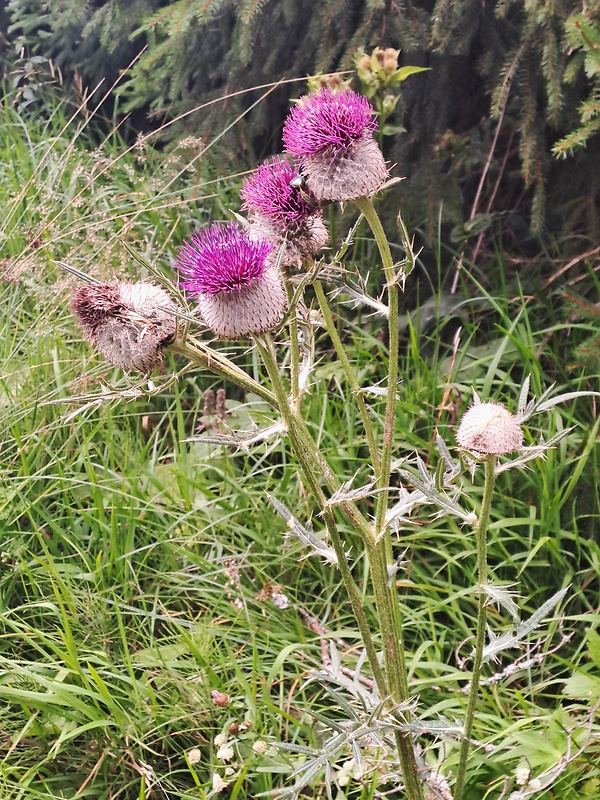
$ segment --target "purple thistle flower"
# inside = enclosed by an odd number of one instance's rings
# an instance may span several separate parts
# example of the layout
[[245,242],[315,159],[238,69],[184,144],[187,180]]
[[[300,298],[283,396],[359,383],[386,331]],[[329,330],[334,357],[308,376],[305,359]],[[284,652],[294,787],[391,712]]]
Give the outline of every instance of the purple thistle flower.
[[309,188],[317,199],[343,201],[372,194],[387,180],[388,172],[383,156],[373,137],[377,122],[373,115],[373,109],[366,97],[349,90],[336,92],[324,87],[318,92],[302,98],[292,109],[284,125],[283,140],[287,150],[298,158]]
[[287,150],[298,157],[317,154],[325,149],[345,150],[365,135],[372,136],[377,128],[377,122],[373,115],[373,109],[367,98],[348,89],[337,93],[324,86],[320,91],[302,98],[292,109],[284,125],[283,140]]
[[244,201],[242,208],[251,213],[258,213],[274,222],[281,223],[285,225],[302,222],[306,217],[315,215],[319,211],[291,183],[300,176],[298,172],[287,159],[280,157],[275,157],[260,165],[252,175],[245,180],[240,195]]
[[184,288],[191,293],[207,293],[212,295],[237,291],[262,277],[267,268],[267,258],[271,252],[273,246],[267,242],[251,240],[238,222],[230,222],[223,224],[215,223],[208,228],[193,234],[180,250],[176,265],[187,278],[183,283]]
[[323,222],[321,213],[314,202],[293,183],[300,177],[298,172],[285,158],[276,157],[265,162],[245,181],[240,193],[245,202],[241,207],[249,213],[251,237],[268,241],[277,246],[284,240],[286,244],[283,255],[283,263],[300,265],[303,259],[314,254],[327,244],[328,232]]
[[175,265],[185,277],[181,284],[187,291],[196,295],[201,314],[208,327],[222,338],[234,339],[270,330],[282,319],[286,306],[286,296],[281,277],[273,262],[273,245],[265,241],[252,239],[247,231],[236,221],[223,224],[216,223],[192,236],[181,248]]

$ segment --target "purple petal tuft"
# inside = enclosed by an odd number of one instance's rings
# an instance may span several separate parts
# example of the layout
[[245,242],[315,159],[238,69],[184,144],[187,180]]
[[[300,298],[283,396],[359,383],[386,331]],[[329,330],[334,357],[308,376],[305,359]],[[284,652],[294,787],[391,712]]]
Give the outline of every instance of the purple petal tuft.
[[373,134],[377,127],[377,122],[373,114],[373,109],[367,98],[350,90],[335,92],[326,87],[318,92],[304,97],[292,108],[284,125],[283,138],[287,151],[299,157],[316,154],[327,149],[336,153],[349,147],[364,136]]
[[252,175],[245,180],[240,194],[244,202],[242,208],[252,214],[259,214],[273,222],[277,222],[287,226],[302,222],[318,213],[318,209],[307,200],[292,182],[300,177],[297,169],[286,159],[278,156],[261,164]]
[[269,242],[252,240],[242,226],[236,222],[223,223],[214,223],[208,228],[193,234],[180,250],[175,266],[181,271],[185,278],[181,283],[188,292],[214,295],[238,291],[262,277],[267,267],[267,259],[273,248]]

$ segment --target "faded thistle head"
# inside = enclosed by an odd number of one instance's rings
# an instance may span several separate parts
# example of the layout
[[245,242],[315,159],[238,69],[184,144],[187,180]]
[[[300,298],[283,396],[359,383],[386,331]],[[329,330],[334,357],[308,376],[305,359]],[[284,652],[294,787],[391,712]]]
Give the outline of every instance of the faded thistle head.
[[107,284],[87,284],[76,287],[71,297],[71,307],[85,333],[87,339],[95,345],[109,362],[116,366],[148,374],[163,360],[163,348],[174,341],[177,327],[175,317],[162,309],[174,307],[173,301],[165,291],[151,283],[142,281],[135,283],[115,281]]
[[389,176],[382,153],[373,137],[377,124],[372,107],[367,98],[348,89],[338,92],[324,88],[317,92],[302,98],[292,109],[284,125],[283,140],[287,151],[297,157],[308,186],[318,200],[344,201],[372,194],[379,189]]
[[252,238],[267,240],[277,246],[286,242],[282,258],[283,263],[300,266],[304,258],[313,256],[328,243],[328,233],[315,199],[301,187],[302,181],[296,168],[285,158],[279,156],[264,162],[244,183],[240,194],[244,202],[242,208],[248,212],[250,225],[249,232]]
[[274,253],[272,244],[263,240],[254,240],[238,222],[216,223],[192,236],[181,248],[175,265],[183,275],[182,285],[187,292],[196,296],[200,312],[208,327],[221,338],[234,339],[265,332],[275,327],[283,317],[287,303],[286,294],[279,272],[273,263]]
[[513,453],[521,448],[523,440],[523,432],[517,419],[503,405],[489,402],[474,404],[463,416],[456,434],[456,443],[462,448],[481,455],[496,455]]

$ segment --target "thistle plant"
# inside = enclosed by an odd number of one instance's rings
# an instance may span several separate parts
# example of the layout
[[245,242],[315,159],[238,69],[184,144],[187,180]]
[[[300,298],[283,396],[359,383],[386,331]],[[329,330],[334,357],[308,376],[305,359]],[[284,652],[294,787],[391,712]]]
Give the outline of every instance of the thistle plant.
[[[396,422],[399,376],[398,296],[416,261],[411,240],[399,216],[400,245],[405,256],[396,263],[374,204],[374,195],[388,186],[388,167],[375,139],[377,123],[368,100],[346,88],[336,92],[327,87],[298,101],[287,119],[282,137],[289,157],[270,158],[245,182],[241,194],[248,220],[215,223],[193,234],[181,247],[174,265],[189,308],[185,310],[172,292],[148,283],[85,284],[73,292],[72,307],[89,339],[113,365],[149,374],[162,362],[166,348],[187,361],[184,369],[202,366],[266,400],[276,418],[273,424],[246,437],[217,432],[215,441],[235,447],[276,436],[284,439],[293,451],[316,509],[312,520],[301,519],[278,497],[269,498],[287,525],[288,534],[301,541],[308,555],[317,555],[339,572],[365,649],[350,679],[333,647],[322,677],[347,715],[317,753],[302,750],[305,761],[296,771],[294,783],[277,792],[282,797],[295,797],[321,775],[341,786],[369,771],[401,785],[407,800],[462,800],[469,777],[469,756],[483,666],[537,629],[565,595],[565,590],[546,600],[533,616],[521,623],[517,605],[506,588],[489,581],[486,545],[496,474],[523,465],[557,443],[559,438],[525,448],[523,427],[531,417],[576,394],[529,400],[526,380],[514,415],[497,402],[482,402],[477,396],[456,430],[459,459],[441,439],[438,443],[439,468],[433,473],[421,458],[397,461]],[[473,529],[477,562],[477,618],[471,667],[464,675],[468,697],[462,721],[441,720],[437,726],[421,714],[410,684],[404,636],[403,606],[397,590],[397,575],[403,568],[398,546],[404,524],[412,524],[416,509],[429,507]],[[317,256],[329,244],[322,214],[324,202],[353,203],[372,232],[379,254],[385,300],[361,296],[366,306],[380,310],[387,336],[386,384],[375,387],[362,386],[333,315],[332,301],[346,287],[331,283],[327,255]],[[325,327],[344,376],[350,402],[356,403],[368,448],[372,473],[365,486],[354,486],[353,476],[338,476],[303,415],[314,367],[312,344],[316,325]],[[255,375],[246,372],[214,345],[215,339],[248,341],[263,364]],[[356,557],[344,532],[350,529],[367,559],[377,623],[367,613],[354,567]],[[488,604],[497,603],[511,614],[510,634],[497,634],[488,628]],[[435,767],[429,762],[426,744],[434,736],[447,741],[447,760]],[[481,502],[471,506],[465,486],[484,472]],[[228,784],[218,775],[213,791],[222,791]],[[374,412],[383,395],[384,415]],[[340,264],[348,239],[334,260]],[[366,754],[374,745],[379,755],[374,759]]]

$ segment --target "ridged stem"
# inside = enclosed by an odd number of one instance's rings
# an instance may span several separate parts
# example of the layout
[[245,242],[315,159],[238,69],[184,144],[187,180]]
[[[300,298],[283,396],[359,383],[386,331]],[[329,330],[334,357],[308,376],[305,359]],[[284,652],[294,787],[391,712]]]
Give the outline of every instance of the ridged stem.
[[473,661],[471,684],[464,726],[464,734],[461,744],[459,762],[454,792],[454,800],[462,800],[465,785],[467,765],[479,686],[485,640],[486,604],[486,597],[484,589],[487,581],[487,562],[486,539],[490,516],[496,473],[496,455],[488,455],[485,459],[485,476],[483,498],[479,517],[474,527],[477,555],[477,567],[479,592],[475,650]]
[[264,363],[276,396],[282,418],[286,427],[289,438],[310,488],[322,514],[333,547],[336,554],[341,577],[348,594],[352,608],[378,689],[383,698],[388,694],[388,688],[377,657],[377,653],[358,589],[352,575],[342,539],[330,506],[320,484],[323,474],[323,460],[312,437],[296,408],[288,403],[288,398],[282,382],[271,339],[268,334],[254,338]]
[[[402,713],[406,722],[410,722],[412,716],[406,705],[409,698],[402,618],[394,578],[394,563],[391,538],[386,522],[389,499],[389,490],[399,367],[398,291],[399,277],[396,273],[389,244],[378,215],[370,198],[363,197],[354,201],[371,228],[380,253],[386,281],[388,314],[388,366],[387,395],[380,465],[377,477],[379,491],[377,497],[375,523],[375,546],[371,555],[372,580],[382,635],[386,675],[393,701],[407,709]],[[407,800],[423,800],[423,791],[416,760],[411,733],[396,732],[396,737],[405,787]]]
[[[296,308],[293,308],[289,321],[290,343],[290,374],[291,400],[293,405],[297,406],[300,401],[299,376],[299,366],[300,362],[298,337],[299,335]],[[292,307],[294,296],[294,287],[287,272],[284,274],[284,280],[288,303],[288,307]]]
[[276,408],[278,408],[277,398],[271,391],[256,381],[224,355],[212,349],[203,343],[188,335],[183,342],[176,342],[168,347],[172,352],[186,357],[195,363],[201,364],[211,371],[230,380],[247,391],[255,394]]
[[354,397],[356,401],[368,444],[371,462],[375,475],[379,475],[380,469],[380,460],[373,428],[363,394],[349,359],[344,348],[333,319],[323,287],[319,280],[314,280],[313,286],[325,324],[327,331],[335,349],[338,359],[342,366]]

